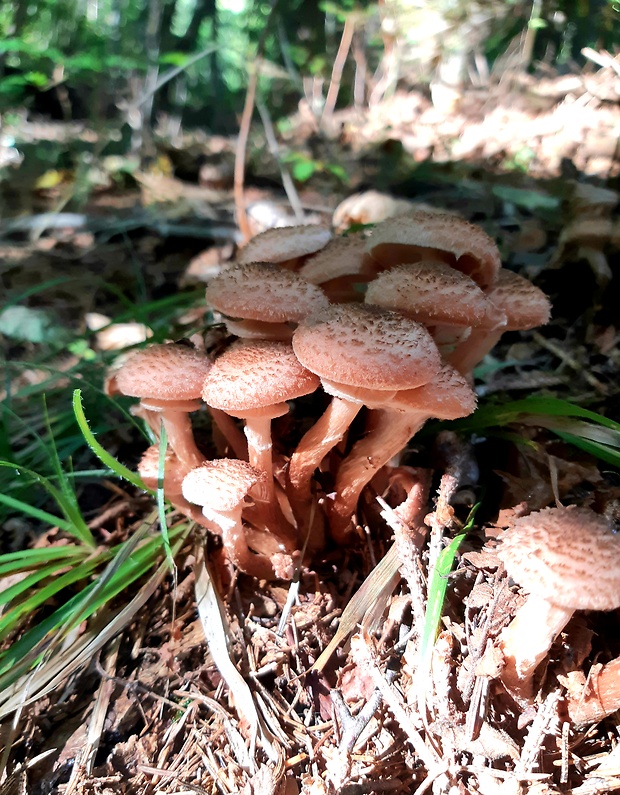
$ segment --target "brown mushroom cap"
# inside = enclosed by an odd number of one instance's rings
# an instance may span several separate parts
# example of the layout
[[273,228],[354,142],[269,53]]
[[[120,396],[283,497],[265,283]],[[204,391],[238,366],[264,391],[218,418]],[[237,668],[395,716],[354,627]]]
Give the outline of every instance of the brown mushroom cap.
[[451,420],[467,416],[475,410],[477,402],[477,398],[466,378],[450,365],[444,365],[439,372],[426,384],[417,388],[399,391],[385,403],[385,408],[401,410],[407,412],[415,411],[424,412],[430,417],[446,420]]
[[503,325],[504,319],[503,313],[493,304],[472,278],[442,262],[436,261],[422,261],[415,263],[399,265],[381,273],[368,286],[365,302],[398,311],[426,325],[443,324],[468,327],[493,328]]
[[364,251],[366,243],[365,239],[358,235],[348,235],[350,236],[333,238],[323,249],[309,258],[299,270],[300,276],[314,284],[320,284],[327,281],[345,276],[351,276],[360,275],[366,272],[371,275],[373,271],[365,265]]
[[228,269],[210,282],[206,292],[207,302],[215,309],[231,317],[263,321],[272,323],[297,322],[306,316],[328,305],[329,301],[319,287],[308,282],[296,273],[266,262],[253,262]]
[[611,610],[620,607],[620,535],[615,534],[602,517],[587,509],[572,508],[547,508],[516,520],[513,527],[507,531],[497,552],[509,575],[528,592],[546,599],[553,604],[574,610]]
[[214,511],[219,512],[234,511],[254,486],[266,479],[266,475],[262,472],[245,462],[234,459],[219,459],[206,462],[189,472],[183,480],[182,489],[184,498],[194,505],[207,506]]
[[366,251],[385,268],[408,262],[412,262],[431,257],[445,260],[456,269],[468,275],[483,288],[490,286],[494,281],[501,266],[500,256],[496,244],[481,228],[453,215],[441,213],[416,212],[391,218],[376,226],[366,246]]
[[264,262],[277,263],[309,255],[323,248],[332,237],[331,231],[326,227],[314,225],[304,225],[269,229],[252,238],[239,254],[237,261],[241,264],[255,262]]
[[319,386],[320,379],[300,364],[290,345],[280,342],[255,341],[244,343],[236,343],[216,360],[203,388],[203,398],[208,405],[234,414],[282,403],[312,392]]
[[504,330],[527,330],[548,323],[550,318],[551,305],[546,295],[537,287],[525,278],[509,270],[500,269],[496,282],[486,291],[486,295],[506,316],[507,322]]
[[161,400],[192,400],[200,397],[204,380],[212,366],[211,361],[195,350],[178,344],[155,344],[132,354],[115,374],[116,385],[123,395]]
[[293,335],[293,349],[302,364],[320,376],[338,383],[367,388],[388,390],[410,388],[426,383],[439,371],[441,364],[440,355],[428,331],[421,325],[399,314],[368,305],[344,304],[332,306],[303,320]]

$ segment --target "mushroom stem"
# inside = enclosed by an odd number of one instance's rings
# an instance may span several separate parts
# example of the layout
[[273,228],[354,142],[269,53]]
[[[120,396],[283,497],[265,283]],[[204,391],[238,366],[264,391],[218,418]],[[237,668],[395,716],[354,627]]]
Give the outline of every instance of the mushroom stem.
[[260,579],[273,579],[276,575],[270,558],[264,555],[256,555],[251,552],[247,543],[245,530],[243,526],[241,517],[243,504],[239,504],[235,509],[228,511],[215,511],[207,506],[203,507],[202,512],[207,519],[217,524],[221,531],[223,544],[230,562],[242,571]]
[[502,328],[493,330],[473,328],[468,338],[458,344],[454,350],[443,354],[445,360],[463,374],[468,375],[484,358],[495,346],[499,341],[506,329]]
[[362,408],[362,403],[349,401],[338,397],[333,397],[325,412],[300,441],[290,460],[288,472],[288,479],[292,494],[292,499],[297,502],[303,502],[309,500],[311,496],[311,479],[314,472],[329,451],[341,441],[353,420]]
[[234,454],[237,459],[248,461],[248,446],[243,434],[235,423],[233,418],[224,411],[211,407],[207,407],[213,422]]
[[[298,535],[296,531],[286,520],[281,510],[276,496],[273,469],[271,422],[273,416],[281,415],[284,411],[275,409],[266,416],[246,416],[246,425],[244,430],[248,443],[249,464],[267,475],[266,479],[256,485],[253,495],[255,506],[253,522],[266,528],[279,538],[285,548],[291,550],[297,547]],[[281,404],[283,410],[288,410],[287,404]]]
[[330,509],[330,525],[333,538],[339,544],[346,542],[348,536],[349,526],[362,490],[380,468],[403,449],[411,438],[422,426],[429,416],[429,412],[403,412],[386,409],[377,411],[374,415],[375,423],[371,432],[355,444],[349,454],[341,464],[336,477],[336,497]]
[[545,657],[554,640],[566,625],[574,613],[574,608],[567,608],[551,604],[548,600],[531,593],[525,602],[518,610],[512,621],[501,633],[499,637],[500,646],[505,660],[505,666],[501,674],[501,679],[507,688],[525,698],[530,698],[532,694],[532,680],[536,668]]
[[606,665],[587,681],[583,691],[578,697],[572,696],[568,702],[568,712],[573,723],[577,728],[597,722],[620,709],[620,658],[617,658]]
[[187,412],[163,408],[161,412],[161,420],[165,428],[169,445],[185,468],[189,470],[199,466],[205,459],[196,446],[194,439],[190,417]]

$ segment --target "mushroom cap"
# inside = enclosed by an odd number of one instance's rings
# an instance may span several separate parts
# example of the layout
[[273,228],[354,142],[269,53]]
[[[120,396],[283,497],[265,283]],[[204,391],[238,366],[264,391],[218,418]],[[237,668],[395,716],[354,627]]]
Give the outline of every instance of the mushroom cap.
[[311,254],[323,248],[332,237],[332,233],[327,227],[314,225],[299,225],[294,226],[269,229],[253,237],[239,254],[237,261],[241,264],[256,262],[264,262],[277,263]]
[[444,420],[451,420],[467,416],[475,410],[477,403],[477,398],[467,379],[452,366],[444,364],[439,372],[426,384],[417,388],[399,391],[387,402],[386,407],[403,411],[428,411],[428,416]]
[[468,327],[493,328],[503,325],[505,319],[502,312],[489,299],[473,279],[443,262],[426,260],[415,263],[399,265],[381,273],[368,286],[364,302],[398,311],[426,325],[443,324]]
[[587,509],[570,507],[566,508],[547,508],[516,520],[512,528],[506,531],[496,553],[503,562],[509,575],[527,591],[560,607],[575,610],[611,610],[620,607],[620,535],[615,534],[602,517]]
[[[501,266],[499,251],[493,239],[480,228],[456,216],[444,213],[416,212],[388,219],[376,227],[367,243],[366,250],[371,256],[385,267],[428,258],[430,252],[449,255],[449,265],[468,275],[483,288],[492,285]],[[416,253],[416,249],[427,250],[421,256]]]
[[116,386],[122,394],[135,397],[163,400],[191,400],[200,398],[204,381],[212,366],[212,362],[202,354],[192,348],[174,344],[155,344],[135,352],[127,359],[115,375]]
[[237,265],[225,271],[210,282],[206,292],[206,300],[215,309],[231,317],[277,323],[290,321],[297,322],[307,315],[328,305],[329,301],[320,288],[293,272],[268,262],[253,262],[242,265]]
[[299,275],[313,284],[318,284],[344,276],[372,275],[373,269],[368,267],[367,259],[364,255],[366,240],[358,235],[353,234],[347,236],[334,238],[320,251],[307,259],[299,271]]
[[501,311],[505,313],[507,320],[505,330],[527,330],[548,323],[550,318],[551,305],[546,295],[536,286],[520,275],[505,269],[501,269],[494,285],[486,291],[487,298]]
[[421,325],[399,314],[369,305],[337,304],[305,319],[294,332],[292,344],[295,352],[302,364],[322,377],[341,384],[370,389],[388,390],[409,388],[427,383],[439,370],[441,365],[440,355],[428,331]]
[[235,343],[216,360],[203,388],[203,398],[208,405],[236,415],[245,410],[251,411],[276,404],[280,404],[312,392],[320,385],[320,379],[301,364],[289,344],[282,342],[255,341]]
[[257,469],[246,462],[234,459],[218,459],[205,463],[189,472],[183,480],[182,491],[184,498],[194,505],[207,506],[214,511],[219,512],[233,511],[256,484],[266,480],[266,474]]

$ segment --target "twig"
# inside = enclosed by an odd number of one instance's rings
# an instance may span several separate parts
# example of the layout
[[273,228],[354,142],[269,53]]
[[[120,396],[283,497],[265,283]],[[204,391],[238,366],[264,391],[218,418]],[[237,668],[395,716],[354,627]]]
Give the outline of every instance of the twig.
[[241,119],[235,156],[234,179],[234,201],[237,220],[241,234],[245,242],[251,237],[251,233],[247,216],[244,199],[245,160],[250,128],[254,107],[259,74],[259,62],[265,43],[267,33],[270,23],[278,4],[278,0],[273,0],[268,16],[260,36],[254,60],[249,69],[249,80]]
[[350,12],[346,17],[343,31],[339,47],[334,62],[331,75],[330,82],[321,118],[321,124],[331,119],[334,111],[339,91],[344,65],[351,45],[356,24],[355,16]]
[[255,103],[263,125],[268,146],[278,165],[283,186],[292,209],[297,221],[303,222],[304,218],[304,214],[302,205],[289,171],[285,166],[280,155],[279,147],[269,112],[265,104],[258,98]]

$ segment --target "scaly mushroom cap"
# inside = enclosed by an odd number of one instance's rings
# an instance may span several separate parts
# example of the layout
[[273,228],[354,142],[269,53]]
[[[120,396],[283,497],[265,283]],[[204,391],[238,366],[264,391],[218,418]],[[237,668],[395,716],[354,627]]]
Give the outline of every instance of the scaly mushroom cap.
[[383,272],[368,285],[365,302],[398,311],[426,325],[445,324],[468,327],[493,328],[503,325],[504,319],[503,313],[493,304],[472,278],[440,261],[423,261],[415,263],[399,265]]
[[256,262],[263,262],[278,263],[309,255],[323,248],[332,237],[331,231],[325,227],[313,225],[304,225],[269,229],[252,238],[239,254],[237,261],[241,264]]
[[128,396],[161,400],[192,400],[200,397],[203,383],[212,366],[211,361],[195,350],[178,344],[155,344],[134,353],[128,358],[114,376],[115,383],[121,393]]
[[477,402],[477,398],[466,378],[450,365],[444,365],[439,372],[426,384],[417,388],[399,391],[385,404],[385,408],[395,409],[407,412],[412,411],[428,412],[429,417],[447,420],[451,420],[467,416],[475,410]]
[[494,282],[501,265],[500,255],[495,242],[480,228],[456,216],[443,213],[417,212],[388,219],[375,227],[366,247],[366,251],[385,268],[432,257],[447,261],[454,268],[468,275],[483,288],[490,286]]
[[300,364],[290,345],[280,342],[255,341],[246,343],[236,343],[216,360],[203,388],[203,399],[209,405],[235,415],[239,412],[250,411],[277,404],[311,393],[319,386],[320,379]]
[[231,317],[275,323],[288,322],[297,322],[306,316],[327,306],[329,301],[320,288],[308,282],[296,273],[266,262],[255,262],[236,266],[227,270],[211,281],[206,291],[206,300],[215,309]]
[[332,306],[303,320],[293,335],[293,349],[303,365],[322,377],[341,384],[372,389],[388,390],[410,388],[426,383],[439,371],[441,364],[440,355],[428,331],[421,325],[399,314],[368,305],[344,304]]
[[266,475],[249,464],[235,459],[219,459],[207,462],[188,473],[183,480],[182,489],[184,498],[194,505],[207,506],[212,510],[218,512],[233,511],[243,501],[245,497],[256,484],[266,480]]
[[299,275],[313,284],[320,284],[330,280],[345,276],[372,275],[373,269],[367,267],[364,255],[366,242],[361,236],[355,235],[333,238],[322,250],[309,258],[299,270]]
[[486,293],[487,298],[501,311],[505,313],[507,320],[505,330],[527,330],[548,323],[550,318],[551,305],[547,297],[539,288],[523,277],[509,270],[501,269],[495,283]]
[[547,508],[516,520],[513,527],[506,531],[497,552],[509,575],[527,592],[539,596],[560,607],[575,610],[611,610],[620,607],[620,535],[614,533],[602,517],[587,509],[571,508]]

